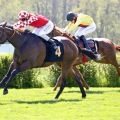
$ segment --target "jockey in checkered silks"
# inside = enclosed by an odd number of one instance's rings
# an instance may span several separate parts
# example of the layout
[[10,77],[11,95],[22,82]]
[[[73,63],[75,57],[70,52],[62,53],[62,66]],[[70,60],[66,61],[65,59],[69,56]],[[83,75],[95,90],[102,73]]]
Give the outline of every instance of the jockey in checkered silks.
[[13,27],[15,30],[19,30],[26,27],[26,26],[30,26],[34,27],[34,29],[32,33],[33,33],[39,36],[45,40],[50,42],[51,44],[52,42],[52,44],[56,50],[60,48],[57,46],[56,45],[54,41],[53,43],[53,38],[52,40],[48,35],[54,28],[54,26],[53,22],[52,22],[45,17],[44,16],[31,13],[30,13],[26,11],[23,10],[19,12],[18,17],[19,17],[19,21],[13,25]]

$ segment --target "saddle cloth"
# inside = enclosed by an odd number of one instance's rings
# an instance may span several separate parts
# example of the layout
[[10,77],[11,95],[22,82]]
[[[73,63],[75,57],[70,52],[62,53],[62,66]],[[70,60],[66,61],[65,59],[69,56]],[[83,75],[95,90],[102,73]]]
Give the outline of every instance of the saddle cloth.
[[63,61],[64,49],[64,47],[62,43],[56,39],[55,38],[53,42],[55,42],[58,47],[59,45],[60,49],[60,55],[59,53],[57,54],[56,55],[56,50],[52,44],[48,41],[43,40],[45,41],[44,42],[46,46],[46,55],[45,62],[58,62]]

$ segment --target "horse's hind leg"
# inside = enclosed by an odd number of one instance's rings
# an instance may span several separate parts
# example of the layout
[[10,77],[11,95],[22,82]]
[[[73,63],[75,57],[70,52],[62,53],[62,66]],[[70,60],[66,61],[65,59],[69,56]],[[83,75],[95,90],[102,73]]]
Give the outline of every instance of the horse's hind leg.
[[57,85],[61,83],[60,88],[55,98],[57,99],[59,97],[63,90],[66,85],[66,80],[68,76],[68,74],[71,68],[71,62],[69,63],[65,64],[67,65],[62,65],[62,67],[61,71],[62,69],[61,74],[58,80]]
[[[73,68],[76,74],[79,79],[80,82],[80,79],[83,85],[86,89],[89,89],[89,85],[87,83],[84,79],[82,75],[76,67],[75,65],[74,68]],[[55,91],[57,88],[57,87],[61,85],[61,80],[62,82],[61,78],[61,74],[57,80],[56,84],[53,90]]]
[[65,70],[62,70],[62,74],[61,72],[59,79],[60,77],[59,81],[58,79],[59,83],[57,85],[61,83],[60,88],[55,98],[55,99],[59,99],[58,98],[64,89],[66,85],[66,81],[67,71],[65,73]]
[[120,76],[120,67],[118,63],[117,64],[117,60],[112,63],[111,64],[115,66],[116,69],[119,76]]
[[60,89],[55,97],[55,99],[58,99],[60,95],[64,89],[66,85],[66,79],[63,79],[62,83],[60,87]]
[[110,56],[105,59],[106,61],[106,63],[112,64],[116,69],[119,76],[120,76],[120,66],[117,61],[116,55],[114,51],[111,51],[111,55],[108,55]]
[[83,85],[86,89],[89,89],[89,85],[87,83],[84,79],[83,76],[76,67],[75,65],[73,68],[75,72],[78,77],[79,79],[80,77],[79,81],[80,79]]
[[120,76],[120,67],[117,61],[116,55],[116,51],[115,48],[112,43],[106,43],[102,42],[104,43],[99,43],[99,46],[102,46],[100,49],[101,52],[99,53],[102,53],[103,57],[104,56],[102,60],[98,62],[102,63],[109,64],[110,64],[114,66],[115,66],[116,69],[119,76]]
[[85,98],[86,97],[86,93],[84,89],[81,81],[79,76],[77,76],[76,72],[74,70],[73,68],[71,74],[75,80],[78,84],[82,94],[82,98]]
[[62,77],[61,73],[60,76],[58,78],[53,90],[55,91],[57,88],[57,87],[61,85]]
[[77,75],[76,75],[74,70],[70,69],[68,73],[68,75],[67,73],[65,77],[62,77],[65,75],[61,76],[61,78],[62,82],[60,88],[60,89],[57,94],[55,98],[57,99],[59,97],[63,90],[66,85],[66,78],[69,76],[73,77],[75,79],[79,86],[82,94],[82,97],[85,98],[86,97],[86,93],[82,85],[82,84]]

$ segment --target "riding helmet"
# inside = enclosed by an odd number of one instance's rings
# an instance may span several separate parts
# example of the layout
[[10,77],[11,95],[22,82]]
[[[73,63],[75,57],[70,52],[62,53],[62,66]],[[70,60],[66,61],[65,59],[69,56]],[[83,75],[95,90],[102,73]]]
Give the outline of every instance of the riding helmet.
[[78,16],[74,13],[73,12],[69,12],[66,17],[67,21],[72,21],[74,17]]
[[18,15],[19,19],[19,20],[28,19],[30,14],[26,11],[22,10],[23,11],[20,11]]

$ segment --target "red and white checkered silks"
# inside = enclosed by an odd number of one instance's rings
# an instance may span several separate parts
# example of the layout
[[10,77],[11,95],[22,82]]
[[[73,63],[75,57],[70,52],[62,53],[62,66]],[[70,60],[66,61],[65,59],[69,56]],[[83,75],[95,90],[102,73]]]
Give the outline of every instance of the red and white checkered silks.
[[[39,20],[38,19],[37,16],[29,14],[29,19],[26,21],[19,21],[13,25],[13,28],[16,29],[23,28],[27,26],[28,26],[35,21]],[[26,17],[28,14],[25,13],[24,15],[24,11],[22,15],[21,13],[19,18],[20,20],[24,18],[22,17]]]

